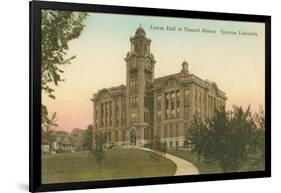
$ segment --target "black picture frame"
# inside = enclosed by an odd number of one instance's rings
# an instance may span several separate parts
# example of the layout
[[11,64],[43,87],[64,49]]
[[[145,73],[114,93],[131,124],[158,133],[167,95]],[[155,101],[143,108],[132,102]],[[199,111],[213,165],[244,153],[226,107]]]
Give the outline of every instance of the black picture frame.
[[[192,182],[222,180],[269,177],[271,176],[271,16],[240,14],[191,11],[164,9],[135,7],[115,6],[87,4],[39,1],[29,1],[30,9],[30,85],[30,99],[29,103],[30,111],[30,131],[29,129],[30,136],[29,151],[30,157],[29,166],[30,170],[29,179],[30,184],[29,189],[30,192],[46,191],[73,190],[80,189],[105,188],[114,187],[134,186],[160,184]],[[230,173],[205,174],[186,176],[154,177],[150,178],[112,180],[88,182],[60,183],[56,184],[42,184],[41,181],[41,128],[41,112],[41,67],[40,63],[41,59],[41,9],[81,11],[86,12],[114,13],[119,14],[155,16],[167,17],[188,18],[213,19],[217,20],[236,21],[259,22],[265,24],[265,119],[266,125],[265,142],[266,146],[265,151],[266,158],[265,163],[265,171],[255,171]]]

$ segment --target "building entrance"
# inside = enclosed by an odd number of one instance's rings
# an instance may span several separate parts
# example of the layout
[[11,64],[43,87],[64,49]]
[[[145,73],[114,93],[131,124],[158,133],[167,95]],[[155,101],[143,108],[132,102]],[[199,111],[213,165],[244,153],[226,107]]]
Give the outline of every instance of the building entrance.
[[136,145],[137,133],[135,128],[131,128],[130,135],[130,144],[132,145]]

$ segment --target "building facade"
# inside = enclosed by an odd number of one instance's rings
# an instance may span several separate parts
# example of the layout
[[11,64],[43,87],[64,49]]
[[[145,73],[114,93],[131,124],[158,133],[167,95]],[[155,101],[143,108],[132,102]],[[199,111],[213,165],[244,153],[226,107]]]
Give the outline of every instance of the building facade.
[[131,45],[131,49],[125,58],[126,66],[126,84],[115,87],[107,88],[103,88],[93,95],[92,101],[93,103],[93,119],[94,135],[98,132],[103,133],[108,144],[123,145],[131,145],[142,146],[148,143],[155,137],[159,137],[162,143],[165,143],[169,147],[181,147],[185,145],[185,138],[189,124],[192,120],[193,115],[197,112],[203,120],[205,120],[212,117],[216,108],[224,106],[227,99],[224,92],[218,89],[216,83],[204,80],[189,72],[188,63],[184,60],[178,73],[173,74],[157,78],[154,77],[154,69],[156,62],[153,55],[150,51],[151,40],[147,37],[144,29],[140,26],[136,31],[134,36],[130,38]]

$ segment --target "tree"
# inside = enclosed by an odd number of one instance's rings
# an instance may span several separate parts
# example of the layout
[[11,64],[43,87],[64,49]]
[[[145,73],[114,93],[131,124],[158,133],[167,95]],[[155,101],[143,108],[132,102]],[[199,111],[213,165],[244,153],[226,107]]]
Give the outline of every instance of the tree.
[[199,163],[203,154],[204,150],[205,150],[206,142],[207,127],[205,123],[202,120],[198,113],[195,113],[193,117],[193,119],[189,128],[188,129],[187,135],[186,137],[187,141],[191,148],[191,151],[197,153],[197,163]]
[[254,119],[256,124],[256,129],[251,139],[252,141],[252,145],[250,149],[250,153],[254,156],[251,157],[252,161],[252,167],[254,167],[254,168],[260,165],[264,166],[265,162],[265,118],[264,111],[262,107],[261,106],[258,113],[255,113]]
[[91,151],[93,146],[93,127],[91,124],[87,126],[89,127],[84,131],[83,136],[83,149],[86,150]]
[[[42,134],[42,138],[48,142],[50,149],[52,145],[52,141],[53,129],[58,126],[57,121],[58,121],[57,114],[58,113],[54,112],[51,117],[52,118],[47,118],[43,124],[42,125],[42,130],[43,130]],[[47,112],[43,112],[46,113],[46,117],[48,117],[48,113]]]
[[161,144],[160,137],[158,136],[154,136],[151,144],[151,149],[152,149],[156,151],[161,152],[162,148],[161,150]]
[[151,159],[158,162],[160,157],[157,154],[159,153],[164,154],[163,151],[164,153],[160,139],[160,137],[158,136],[154,136],[150,145],[150,147],[154,152],[149,155]]
[[246,111],[243,111],[242,107],[233,106],[233,111],[226,112],[224,109],[216,110],[215,115],[209,123],[206,138],[206,144],[204,152],[204,157],[211,160],[216,161],[221,167],[224,172],[237,171],[241,166],[243,162],[247,159],[249,147],[251,146],[251,140],[249,140],[253,134],[255,128],[255,124],[251,115],[250,108],[249,106]]
[[[83,23],[87,16],[87,13],[66,11],[62,11],[44,10],[42,13],[42,20],[41,24],[42,28],[42,39],[41,46],[42,44],[41,71],[41,85],[42,93],[55,100],[54,89],[51,85],[58,86],[58,83],[64,80],[61,75],[64,71],[60,68],[64,65],[69,64],[76,56],[67,56],[67,51],[69,48],[68,42],[79,37],[82,31],[85,26]],[[41,112],[41,120],[43,125],[48,119],[47,114],[47,107],[42,104]]]
[[105,142],[105,138],[102,133],[97,133],[95,136],[95,143],[94,147],[92,151],[95,158],[97,165],[98,163],[99,168],[99,172],[103,171],[102,170],[102,165],[103,161],[105,158],[104,148],[103,147]]
[[69,48],[68,42],[79,37],[84,27],[83,21],[86,19],[87,13],[66,11],[60,11],[46,10],[42,12],[42,63],[41,72],[42,78],[41,83],[42,89],[50,98],[55,98],[54,94],[53,96],[54,89],[49,86],[49,83],[52,83],[57,86],[59,82],[63,81],[61,75],[63,71],[60,67],[71,62],[76,56],[67,57],[67,52],[66,52]]

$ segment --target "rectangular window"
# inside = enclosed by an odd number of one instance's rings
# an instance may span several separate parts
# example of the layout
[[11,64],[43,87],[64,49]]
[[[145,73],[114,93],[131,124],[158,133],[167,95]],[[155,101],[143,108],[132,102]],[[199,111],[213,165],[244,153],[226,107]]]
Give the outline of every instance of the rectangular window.
[[161,95],[158,95],[157,98],[157,109],[160,110],[161,108]]
[[175,108],[175,94],[176,93],[172,92],[171,97],[171,110],[174,110]]
[[161,137],[161,127],[157,127],[157,133],[158,137]]
[[173,137],[173,125],[170,125],[169,133],[169,137]]
[[138,80],[135,80],[135,86],[134,89],[136,93],[138,89]]
[[184,102],[185,106],[189,106],[189,96],[190,94],[189,89],[185,89],[184,92]]
[[180,114],[180,109],[178,107],[176,110],[176,117],[178,118]]
[[168,108],[166,111],[166,118],[169,119],[170,119],[170,110]]
[[178,90],[176,93],[176,98],[177,104],[176,108],[179,108],[180,106],[180,92]]
[[165,105],[166,109],[169,109],[169,95],[167,94],[165,94]]
[[115,131],[115,140],[117,143],[118,139],[118,131]]
[[147,140],[148,140],[148,128],[144,128],[144,139]]
[[108,132],[108,140],[110,144],[111,142],[111,132]]
[[103,114],[104,110],[103,112],[103,104],[101,104],[101,126],[103,127],[104,124],[103,119],[104,119]]
[[201,92],[198,92],[197,97],[197,111],[200,117],[201,113]]
[[173,147],[173,143],[174,142],[170,141],[169,146],[172,147]]
[[144,104],[146,108],[148,108],[152,107],[151,104],[152,106],[151,102],[151,100],[152,102],[151,97],[145,96],[144,99]]
[[126,133],[123,129],[122,134],[122,141],[125,141]]
[[124,125],[126,124],[126,117],[125,113],[122,113],[122,121],[121,119],[122,125]]
[[149,122],[149,113],[148,112],[144,112],[144,122]]
[[109,125],[112,125],[112,102],[109,102]]
[[172,120],[174,118],[176,118],[176,110],[171,110],[171,116]]
[[108,115],[107,108],[107,103],[104,104],[105,112],[105,124],[104,122],[105,126],[107,126],[107,119]]
[[124,99],[122,99],[122,109],[126,109],[126,100]]
[[134,97],[135,106],[138,106],[138,97]]
[[117,111],[116,114],[115,124],[118,125],[119,125],[119,111]]
[[187,117],[189,116],[189,108],[190,107],[186,106],[184,108],[184,116]]
[[150,81],[145,80],[144,85],[145,83],[145,89],[148,89],[150,87],[151,83]]
[[187,122],[186,124],[185,122],[183,130],[184,132],[185,137],[187,134],[188,136],[188,130],[189,126]]
[[157,120],[161,120],[161,111],[157,111]]
[[195,109],[197,109],[197,90],[195,90],[194,97]]
[[134,52],[135,52],[134,44],[131,44],[131,51]]
[[129,106],[132,107],[137,107],[138,105],[138,97],[136,96],[132,96],[134,97],[130,97],[129,100]]
[[154,119],[154,112],[150,112],[149,121],[151,124],[153,123]]
[[[131,93],[136,93],[138,90],[138,80],[131,80],[129,84],[129,89]],[[135,78],[137,76],[137,72],[135,73],[136,72],[131,72],[130,74],[131,78]]]

